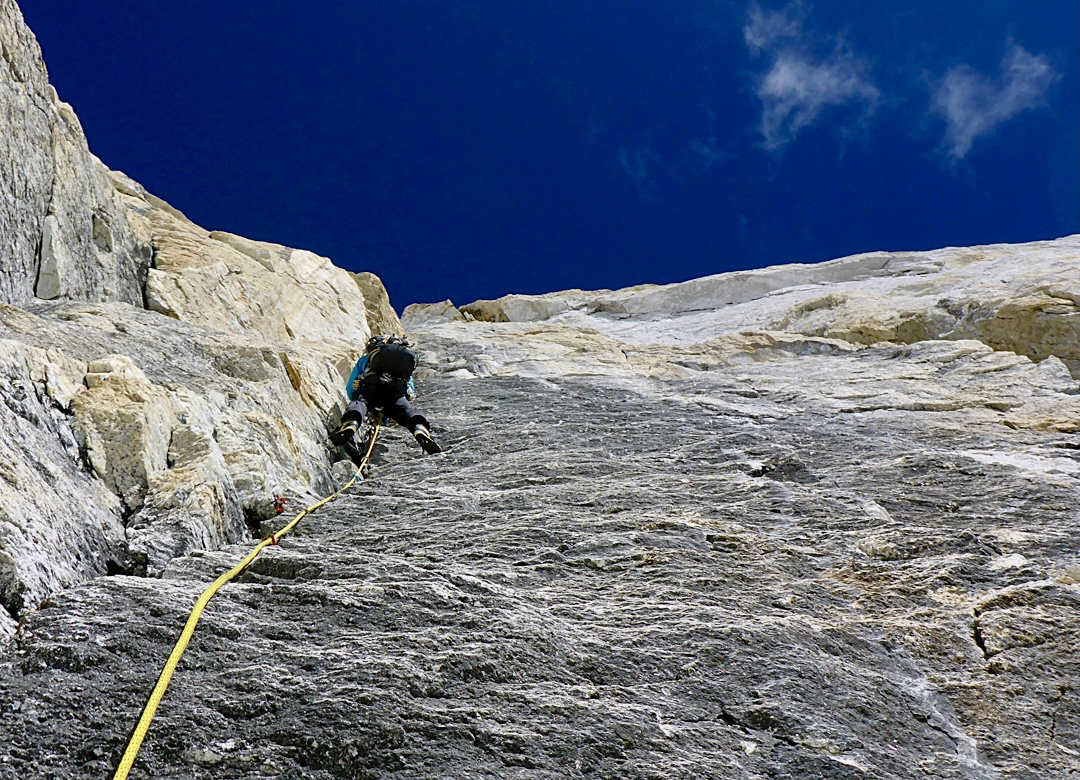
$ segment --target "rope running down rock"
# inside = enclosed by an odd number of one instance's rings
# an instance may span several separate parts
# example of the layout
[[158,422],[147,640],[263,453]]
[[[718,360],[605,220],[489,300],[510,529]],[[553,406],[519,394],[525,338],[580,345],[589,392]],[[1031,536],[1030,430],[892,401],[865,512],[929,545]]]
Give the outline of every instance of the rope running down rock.
[[327,504],[343,493],[364,476],[364,471],[372,453],[380,428],[381,418],[375,416],[366,452],[351,479],[335,492],[303,510],[289,523],[276,533],[262,540],[232,569],[218,577],[202,594],[196,602],[145,706],[115,773],[112,780],[126,780],[155,714],[180,660],[188,645],[203,611],[210,600],[224,585],[244,571],[265,547],[278,544],[279,540],[293,529],[304,516]]

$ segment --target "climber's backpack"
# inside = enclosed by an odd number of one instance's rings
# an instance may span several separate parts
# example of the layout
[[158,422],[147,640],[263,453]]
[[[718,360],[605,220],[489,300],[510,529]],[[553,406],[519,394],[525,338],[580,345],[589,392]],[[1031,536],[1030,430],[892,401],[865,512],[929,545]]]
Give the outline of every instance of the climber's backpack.
[[372,374],[385,374],[406,382],[411,376],[416,366],[416,357],[406,343],[396,337],[392,337],[386,341],[375,346],[368,354],[369,361],[367,369]]

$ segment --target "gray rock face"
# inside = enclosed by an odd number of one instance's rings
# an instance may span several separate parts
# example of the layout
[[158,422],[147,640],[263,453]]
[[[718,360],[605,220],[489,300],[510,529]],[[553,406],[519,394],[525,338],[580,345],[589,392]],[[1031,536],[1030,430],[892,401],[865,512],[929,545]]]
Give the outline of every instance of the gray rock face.
[[0,248],[0,301],[23,305],[33,298],[96,301],[122,301],[141,306],[144,284],[151,257],[150,245],[135,237],[104,165],[90,154],[81,126],[70,106],[60,102],[49,83],[36,40],[26,27],[14,0],[0,0],[0,159],[6,161],[0,181],[0,223],[4,228],[4,240]]
[[[1075,401],[1076,386],[1066,372],[967,343],[855,348],[815,339],[714,351],[717,366],[680,379],[621,374],[580,377],[567,362],[551,361],[542,376],[468,377],[455,365],[479,344],[513,346],[521,326],[444,325],[422,335],[429,350],[421,397],[448,452],[428,459],[396,429],[386,434],[370,481],[307,519],[211,604],[143,748],[136,777],[523,777],[1064,778],[1079,769],[1077,700],[1076,463],[1073,436],[1008,426],[997,402],[1004,388],[1041,388],[1046,403]],[[159,580],[112,576],[60,594],[24,621],[8,671],[0,679],[0,704],[12,731],[0,761],[13,778],[106,776],[196,595],[246,550],[241,547],[174,560]],[[556,345],[565,333],[537,336]],[[971,395],[952,405],[958,386]],[[690,362],[676,347],[671,360]]]
[[159,570],[175,555],[248,537],[245,516],[253,523],[271,511],[274,491],[319,489],[328,484],[325,438],[325,408],[310,408],[294,388],[281,352],[120,304],[50,304],[39,306],[36,314],[8,307],[0,324],[0,348],[7,374],[0,393],[6,405],[0,428],[10,449],[9,476],[0,487],[0,555],[15,562],[0,579],[0,603],[17,616],[53,591],[107,571]]
[[[372,478],[311,516],[212,601],[148,735],[134,778],[736,778],[1042,780],[1080,776],[1080,556],[1078,552],[1080,304],[1078,237],[1050,242],[853,258],[615,291],[573,292],[411,308],[405,323],[423,353],[418,400],[447,451],[430,459],[393,427],[377,447]],[[0,174],[0,508],[0,780],[108,777],[197,595],[253,545],[352,473],[324,442],[342,402],[342,382],[370,331],[402,332],[377,276],[351,275],[312,253],[205,229],[90,156],[73,114],[51,94],[37,47],[11,0],[0,0],[0,155]]]
[[71,423],[70,406],[80,365],[58,351],[0,337],[0,442],[4,452],[0,509],[0,604],[13,616],[35,606],[50,593],[122,566],[127,552],[117,497],[81,467],[77,438]]
[[[0,173],[0,291],[0,434],[7,456],[0,481],[0,606],[17,619],[55,591],[112,571],[159,573],[174,556],[250,538],[250,528],[273,511],[276,492],[322,490],[328,483],[330,462],[324,436],[344,402],[343,382],[371,330],[368,310],[383,328],[401,330],[381,283],[372,273],[361,280],[313,253],[204,229],[121,173],[110,171],[90,154],[76,117],[49,86],[39,49],[13,2],[0,2],[0,152],[6,162]],[[0,642],[10,636],[11,622],[0,620]]]

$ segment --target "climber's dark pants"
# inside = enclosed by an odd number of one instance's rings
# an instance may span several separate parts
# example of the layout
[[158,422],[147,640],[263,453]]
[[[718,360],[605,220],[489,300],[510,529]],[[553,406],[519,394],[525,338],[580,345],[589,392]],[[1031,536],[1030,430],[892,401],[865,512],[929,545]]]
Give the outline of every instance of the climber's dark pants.
[[342,416],[342,421],[355,418],[362,426],[370,409],[382,410],[388,417],[412,432],[419,423],[429,427],[426,418],[401,394],[390,388],[369,384],[360,387],[351,403],[347,406]]

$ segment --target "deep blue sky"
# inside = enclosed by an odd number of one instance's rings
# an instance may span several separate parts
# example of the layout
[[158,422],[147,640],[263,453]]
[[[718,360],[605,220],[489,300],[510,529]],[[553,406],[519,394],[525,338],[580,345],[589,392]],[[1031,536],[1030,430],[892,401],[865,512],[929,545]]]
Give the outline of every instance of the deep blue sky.
[[53,84],[80,116],[93,152],[205,226],[315,251],[352,270],[371,270],[383,277],[395,305],[451,298],[460,305],[481,297],[669,281],[784,262],[814,262],[859,252],[1044,239],[1080,232],[1080,8],[1076,0],[908,0],[902,4],[845,0],[785,3],[709,0],[395,0],[388,2],[245,0],[138,0],[21,0],[24,15],[41,44]]

